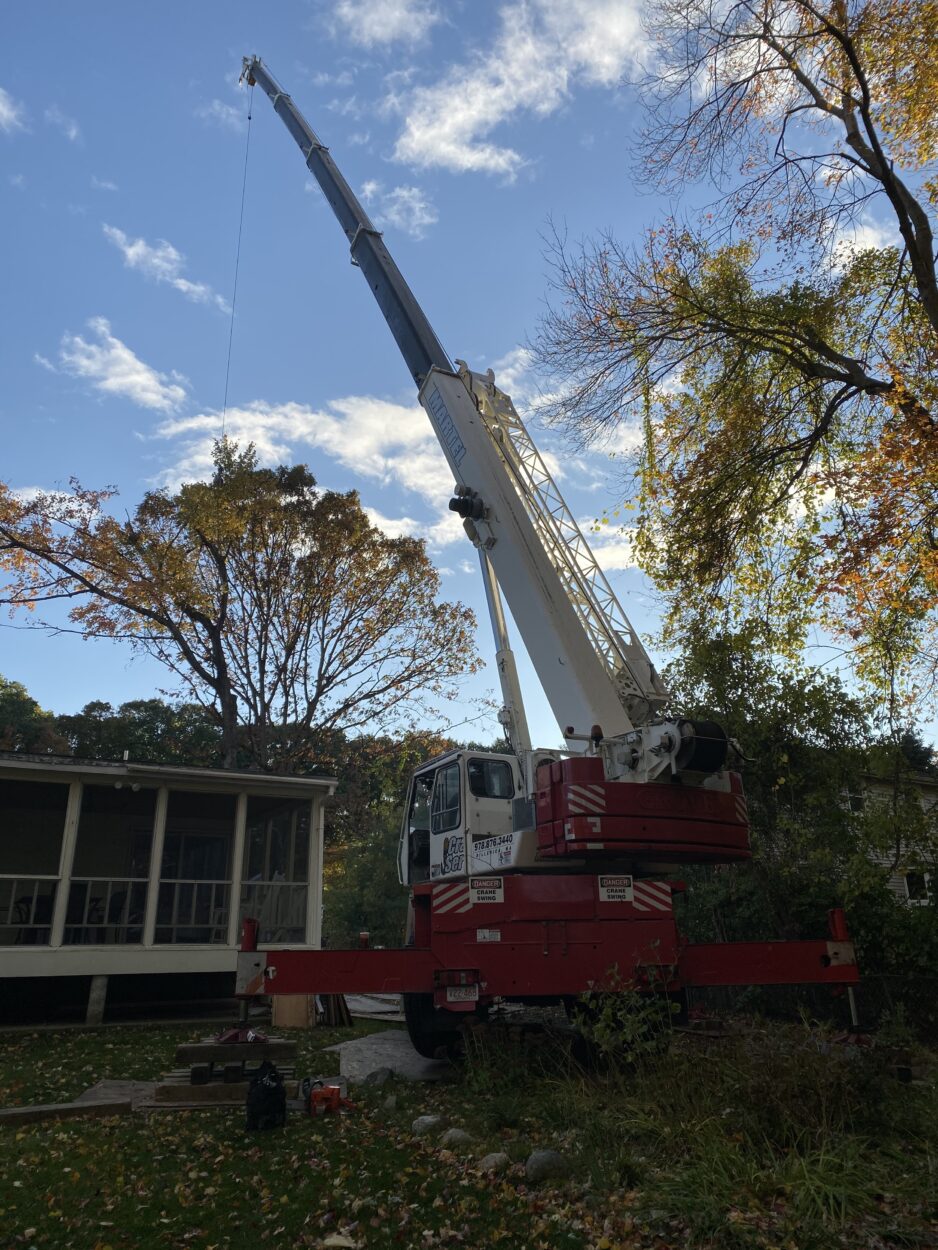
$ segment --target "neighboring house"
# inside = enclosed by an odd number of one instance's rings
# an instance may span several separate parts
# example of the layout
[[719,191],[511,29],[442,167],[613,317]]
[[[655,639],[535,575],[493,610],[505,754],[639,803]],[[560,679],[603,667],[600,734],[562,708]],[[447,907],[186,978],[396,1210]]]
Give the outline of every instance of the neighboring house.
[[318,948],[321,938],[323,803],[337,785],[332,778],[292,778],[256,773],[0,752],[0,979],[91,977],[102,1011],[106,977],[234,973],[241,923],[246,914],[259,918],[263,943]]
[[[912,905],[924,905],[930,903],[938,886],[938,880],[933,881],[932,873],[923,869],[918,862],[902,863],[903,847],[899,839],[899,861],[889,879],[888,887],[898,899]],[[864,774],[862,791],[847,794],[846,799],[852,812],[861,812],[875,805],[885,806],[891,803],[893,791],[890,782],[872,774]],[[907,779],[916,788],[926,821],[931,823],[933,830],[933,845],[938,846],[938,777],[923,772]],[[884,866],[893,867],[897,855],[882,853],[875,856],[875,861]]]

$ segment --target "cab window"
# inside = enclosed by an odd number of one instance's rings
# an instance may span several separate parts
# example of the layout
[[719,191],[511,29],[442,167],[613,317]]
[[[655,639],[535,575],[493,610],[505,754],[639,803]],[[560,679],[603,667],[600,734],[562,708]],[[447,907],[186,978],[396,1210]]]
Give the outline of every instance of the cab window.
[[430,825],[430,798],[434,773],[417,775],[414,781],[408,817],[408,832],[413,833],[417,831],[429,831]]
[[431,832],[435,835],[456,828],[460,822],[459,766],[455,763],[438,770],[431,805]]
[[469,789],[474,796],[502,799],[511,799],[514,794],[513,774],[510,764],[504,761],[479,759],[473,759],[468,762],[467,768]]

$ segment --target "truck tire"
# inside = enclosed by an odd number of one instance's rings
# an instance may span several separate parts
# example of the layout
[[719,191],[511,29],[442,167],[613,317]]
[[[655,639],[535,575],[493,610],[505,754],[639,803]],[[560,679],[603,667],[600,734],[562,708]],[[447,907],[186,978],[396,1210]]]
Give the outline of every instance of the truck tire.
[[463,1021],[460,1016],[434,1007],[432,994],[403,993],[404,1016],[408,1035],[415,1050],[425,1058],[436,1058],[442,1048],[450,1057],[458,1044],[460,1029]]

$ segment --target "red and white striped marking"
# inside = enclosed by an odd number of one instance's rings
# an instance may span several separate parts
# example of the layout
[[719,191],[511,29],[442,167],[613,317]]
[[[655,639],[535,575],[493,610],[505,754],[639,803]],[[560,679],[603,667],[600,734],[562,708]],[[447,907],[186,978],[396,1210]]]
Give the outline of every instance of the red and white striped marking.
[[434,886],[432,896],[432,902],[433,910],[439,914],[451,912],[460,913],[468,911],[471,907],[470,884],[466,881]]
[[603,814],[606,809],[605,791],[603,785],[578,785],[572,784],[567,786],[567,803],[569,814],[576,815]]
[[671,888],[667,882],[660,882],[645,880],[636,880],[633,884],[633,905],[637,910],[644,911],[656,910],[661,911],[672,911]]
[[748,823],[748,811],[746,799],[740,795],[735,795],[735,808],[737,817],[741,823]]

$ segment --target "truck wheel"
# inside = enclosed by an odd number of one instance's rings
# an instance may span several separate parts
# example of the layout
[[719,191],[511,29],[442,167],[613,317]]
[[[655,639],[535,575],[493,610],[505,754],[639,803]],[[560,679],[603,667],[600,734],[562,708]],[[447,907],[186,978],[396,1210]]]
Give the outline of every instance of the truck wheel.
[[421,1055],[428,1058],[436,1058],[442,1047],[451,1056],[458,1041],[462,1020],[459,1016],[434,1007],[432,994],[404,993],[403,998],[404,1014],[408,1035],[415,1050]]

